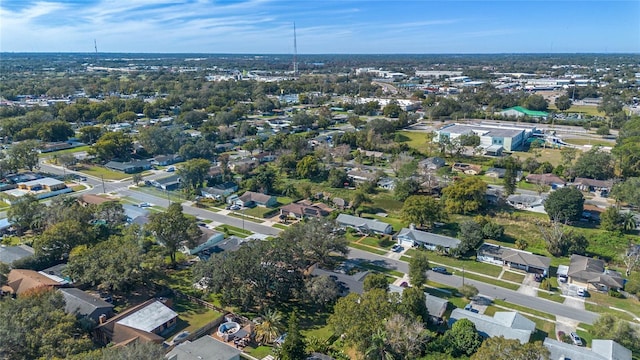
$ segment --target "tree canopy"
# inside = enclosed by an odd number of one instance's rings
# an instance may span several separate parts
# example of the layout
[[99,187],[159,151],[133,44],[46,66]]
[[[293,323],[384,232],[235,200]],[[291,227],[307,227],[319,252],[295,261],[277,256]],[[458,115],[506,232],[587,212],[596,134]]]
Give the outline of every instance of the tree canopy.
[[149,217],[149,223],[147,223],[145,229],[151,232],[162,246],[164,246],[166,254],[170,259],[172,265],[176,264],[176,253],[181,245],[193,246],[202,235],[202,232],[196,224],[195,218],[187,217],[183,212],[182,205],[178,203],[171,203],[166,212],[152,213]]
[[576,221],[580,219],[584,208],[584,197],[579,189],[572,187],[563,187],[552,192],[548,197],[544,203],[544,208],[550,219],[554,221],[565,222]]
[[448,186],[444,188],[442,192],[446,211],[452,213],[459,213],[464,214],[476,212],[483,207],[486,201],[485,196],[487,188],[487,184],[478,177],[468,177],[454,182]]

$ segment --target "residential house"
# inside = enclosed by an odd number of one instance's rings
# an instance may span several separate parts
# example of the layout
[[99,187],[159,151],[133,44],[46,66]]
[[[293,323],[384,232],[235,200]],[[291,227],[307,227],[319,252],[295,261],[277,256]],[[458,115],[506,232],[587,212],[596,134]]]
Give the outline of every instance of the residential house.
[[452,249],[457,248],[460,243],[458,239],[415,229],[413,224],[408,228],[403,228],[396,237],[399,245],[411,247],[416,246],[422,246],[432,251],[441,248],[448,252]]
[[384,177],[377,181],[377,186],[383,189],[392,191],[395,189],[396,183],[395,179],[393,179],[388,177]]
[[145,170],[149,170],[151,167],[151,163],[146,160],[135,160],[127,162],[114,161],[110,161],[104,165],[106,168],[117,171],[123,172],[127,174],[137,173]]
[[123,345],[135,341],[161,343],[164,341],[164,336],[168,335],[175,327],[177,322],[178,314],[158,299],[151,299],[138,305],[128,309],[107,320],[96,328],[96,336],[98,341],[104,344],[112,343],[116,345]]
[[256,192],[248,191],[243,194],[239,196],[235,203],[241,206],[248,207],[253,207],[257,206],[266,207],[273,207],[277,205],[277,198],[274,196]]
[[13,227],[13,222],[12,222],[7,218],[4,218],[0,219],[0,235],[1,235],[12,232],[14,230]]
[[375,181],[377,177],[378,176],[374,173],[369,171],[365,171],[357,169],[354,169],[347,172],[347,177],[353,181],[357,183],[360,182],[366,182]]
[[530,174],[525,177],[526,182],[537,184],[549,186],[553,189],[560,187],[565,187],[566,183],[563,179],[554,174],[550,173],[544,174]]
[[66,184],[62,181],[52,178],[47,177],[25,182],[18,183],[18,189],[26,190],[30,192],[38,192],[43,191],[48,192],[52,192],[64,189],[66,188]]
[[341,214],[336,218],[336,222],[341,226],[350,227],[355,229],[361,232],[368,233],[372,232],[382,234],[389,234],[393,233],[393,229],[391,225],[387,223],[380,221],[376,219],[371,219],[363,218],[346,214]]
[[508,196],[506,200],[508,204],[516,208],[525,210],[537,208],[543,208],[544,200],[545,202],[546,197],[533,195],[513,194]]
[[459,163],[454,163],[452,166],[452,171],[457,172],[463,173],[469,175],[476,175],[480,174],[482,170],[481,166],[473,164]]
[[[486,176],[499,179],[504,178],[506,172],[506,168],[498,168],[492,167],[487,169],[484,173]],[[523,175],[523,171],[517,171],[516,174],[516,181],[520,181]]]
[[257,167],[259,163],[255,160],[251,159],[241,159],[243,160],[239,160],[231,162],[229,166],[230,166],[231,170],[232,170],[237,173],[247,173],[251,171]]
[[223,179],[222,178],[224,174],[223,168],[220,166],[211,166],[208,172],[209,179],[210,178],[217,181],[221,179]]
[[623,346],[612,340],[604,340],[596,339],[592,340],[591,349],[584,347],[580,347],[550,338],[546,338],[542,344],[548,349],[550,353],[549,359],[572,360],[632,360],[632,352]]
[[502,336],[507,339],[512,339],[517,340],[522,344],[529,343],[532,334],[535,332],[535,323],[517,312],[512,311],[506,312],[496,312],[493,317],[458,308],[453,310],[449,319],[449,326],[461,319],[467,319],[473,322],[479,334],[485,338]]
[[356,150],[360,152],[362,156],[368,157],[370,158],[381,159],[385,157],[385,155],[383,152],[377,151],[370,151],[359,148]]
[[198,254],[200,252],[209,249],[213,247],[220,242],[224,240],[224,234],[220,232],[215,231],[206,227],[200,227],[202,234],[200,238],[196,242],[193,246],[187,248],[188,253],[192,255]]
[[170,176],[158,179],[150,180],[150,184],[155,187],[166,191],[170,191],[177,190],[181,185],[181,178],[179,174],[175,174]]
[[139,225],[143,225],[149,222],[149,211],[143,208],[134,205],[128,204],[123,204],[123,209],[129,223],[134,223]]
[[174,164],[180,162],[184,160],[182,156],[177,154],[173,154],[171,155],[160,155],[156,156],[152,159],[151,163],[154,164],[161,166],[166,166]]
[[439,157],[429,157],[429,158],[421,160],[418,164],[418,168],[423,171],[425,172],[438,170],[440,168],[444,167],[446,163],[445,160]]
[[573,254],[570,259],[570,264],[567,273],[569,283],[577,285],[588,289],[590,288],[603,291],[610,289],[622,289],[624,285],[624,281],[620,274],[614,271],[607,269],[603,260],[586,257],[581,255]]
[[603,196],[606,196],[611,190],[614,184],[612,180],[600,180],[585,178],[576,177],[571,185],[581,190],[590,192],[599,193]]
[[238,186],[236,183],[228,181],[220,184],[217,184],[211,187],[201,189],[201,195],[206,198],[211,198],[220,200],[232,194],[238,190]]
[[112,201],[116,201],[115,199],[107,198],[92,194],[81,194],[77,199],[79,203],[83,206],[94,205],[100,205],[106,202]]
[[343,210],[349,207],[349,203],[343,199],[338,197],[337,197],[332,200],[333,203],[338,209]]
[[257,161],[260,163],[272,162],[276,160],[277,158],[278,157],[274,154],[265,152],[261,152],[261,153],[254,155],[252,159]]
[[292,203],[285,205],[280,208],[280,212],[281,216],[293,218],[297,219],[301,219],[310,217],[314,217],[318,218],[323,217],[328,215],[332,211],[327,211],[327,207],[321,207],[315,204],[308,205],[308,204],[297,202],[299,203]]
[[500,265],[507,266],[533,273],[548,274],[551,259],[543,256],[533,254],[529,252],[518,250],[496,245],[485,243],[477,251],[477,261],[485,262]]
[[212,360],[240,360],[241,350],[226,343],[217,340],[209,335],[206,335],[193,341],[186,341],[176,346],[164,356],[168,360],[201,360],[205,359]]
[[10,265],[15,261],[34,255],[34,249],[27,245],[10,246],[0,245],[0,262],[5,264]]
[[105,321],[109,318],[113,316],[113,305],[99,298],[77,288],[62,288],[58,290],[64,295],[65,303],[65,312],[71,314],[88,318],[92,320],[97,324]]
[[[335,277],[336,281],[344,283],[346,288],[348,292],[360,294],[364,293],[364,280],[369,273],[369,271],[361,271],[356,273],[352,275],[348,275],[346,269],[332,271],[321,269],[314,265],[311,269],[310,274],[313,276],[320,276]],[[341,295],[347,295],[345,293]]]
[[62,286],[65,283],[55,280],[54,276],[48,276],[44,273],[31,270],[21,269],[13,269],[9,272],[6,285],[2,287],[2,291],[17,295],[20,295],[30,290],[41,288],[53,288]]
[[235,236],[230,236],[217,243],[211,248],[209,250],[213,253],[217,253],[225,251],[228,252],[232,252],[236,251],[244,244],[252,240],[247,238],[242,238]]

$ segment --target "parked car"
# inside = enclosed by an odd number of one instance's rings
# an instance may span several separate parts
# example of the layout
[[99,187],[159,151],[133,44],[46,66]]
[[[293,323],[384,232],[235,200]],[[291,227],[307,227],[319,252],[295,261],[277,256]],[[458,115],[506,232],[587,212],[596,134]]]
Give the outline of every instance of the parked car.
[[577,291],[577,295],[583,297],[587,297],[588,295],[588,294],[587,290],[583,288],[579,288]]
[[574,345],[581,346],[583,346],[583,344],[582,340],[578,334],[574,332],[571,332],[570,335],[572,342],[573,340]]
[[180,344],[186,340],[190,334],[190,332],[188,331],[185,331],[178,333],[173,339],[172,341],[174,345]]
[[241,208],[241,206],[240,206],[236,204],[236,205],[229,206],[231,207],[228,209],[233,210],[240,210]]
[[567,280],[567,276],[563,275],[558,275],[557,280],[561,283],[566,283],[568,279]]
[[404,288],[410,287],[409,286],[408,282],[404,281],[399,285]]
[[175,172],[175,170],[176,170],[174,166],[168,166],[170,167],[166,168],[166,172]]
[[448,274],[448,272],[446,268],[444,267],[433,267],[431,270],[434,272],[444,274]]
[[400,252],[404,250],[405,249],[401,246],[397,244],[396,244],[391,247],[391,251],[399,253]]
[[534,280],[537,282],[541,282],[543,278],[544,278],[542,274],[535,274],[534,276]]

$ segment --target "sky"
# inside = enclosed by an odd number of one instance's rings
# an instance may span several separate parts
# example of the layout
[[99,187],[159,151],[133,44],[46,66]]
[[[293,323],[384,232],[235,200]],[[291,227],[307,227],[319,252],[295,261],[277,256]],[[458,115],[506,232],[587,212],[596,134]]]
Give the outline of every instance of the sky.
[[571,1],[537,0],[470,1],[394,0],[36,0],[0,0],[0,52],[94,52],[94,39],[100,52],[145,53],[209,53],[292,54],[294,50],[294,22],[296,27],[298,54],[399,54],[478,53],[640,53],[640,1],[594,0]]

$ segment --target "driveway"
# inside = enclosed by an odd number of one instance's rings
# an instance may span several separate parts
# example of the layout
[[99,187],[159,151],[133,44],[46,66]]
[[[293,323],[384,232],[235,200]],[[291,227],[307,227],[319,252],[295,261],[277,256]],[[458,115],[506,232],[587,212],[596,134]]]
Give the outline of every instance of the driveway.
[[523,294],[531,296],[536,297],[538,291],[539,283],[535,281],[535,275],[531,273],[527,273],[523,281],[521,286],[518,288],[517,292]]

